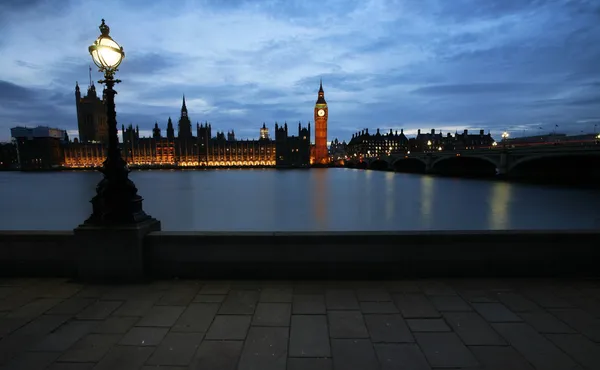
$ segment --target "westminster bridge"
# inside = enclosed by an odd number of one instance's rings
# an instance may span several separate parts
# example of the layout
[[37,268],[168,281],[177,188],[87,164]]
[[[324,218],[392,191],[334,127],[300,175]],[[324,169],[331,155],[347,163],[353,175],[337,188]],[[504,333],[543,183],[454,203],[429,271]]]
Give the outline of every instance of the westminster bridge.
[[515,178],[530,177],[582,177],[600,180],[600,145],[563,145],[558,145],[506,148],[501,147],[469,150],[443,151],[430,151],[404,154],[400,153],[349,161],[345,164],[349,167],[379,170],[391,170],[399,172],[442,174],[447,175],[469,175],[492,176],[497,175]]

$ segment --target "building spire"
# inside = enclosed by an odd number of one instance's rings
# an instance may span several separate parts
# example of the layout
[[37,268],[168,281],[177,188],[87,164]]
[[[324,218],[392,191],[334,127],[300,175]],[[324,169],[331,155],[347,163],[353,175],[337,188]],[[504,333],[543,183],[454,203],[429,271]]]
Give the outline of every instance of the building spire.
[[92,71],[91,64],[89,67],[89,85],[90,87],[93,85],[92,78],[92,74],[91,76]]
[[322,77],[320,80],[320,87],[319,92],[324,92],[322,84]]

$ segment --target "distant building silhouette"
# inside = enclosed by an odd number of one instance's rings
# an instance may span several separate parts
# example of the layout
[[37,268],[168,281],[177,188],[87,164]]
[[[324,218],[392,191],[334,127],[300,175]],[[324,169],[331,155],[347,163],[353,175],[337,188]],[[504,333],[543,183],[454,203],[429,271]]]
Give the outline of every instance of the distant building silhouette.
[[347,152],[350,157],[373,156],[377,156],[393,154],[406,151],[408,147],[409,142],[402,129],[394,133],[391,128],[388,134],[381,134],[378,128],[375,135],[369,134],[369,129],[365,129],[352,135],[352,137],[347,147]]
[[82,97],[79,85],[76,81],[75,93],[77,118],[79,135],[79,141],[83,143],[92,142],[108,143],[108,129],[106,109],[104,102],[104,91],[101,99],[99,98],[94,84],[91,78],[91,68],[90,70],[90,83],[86,95]]
[[23,170],[51,169],[59,166],[63,160],[64,157],[62,144],[64,144],[67,138],[66,131],[59,129],[40,126],[33,128],[19,127],[11,128],[11,136],[15,144],[15,149],[17,154],[18,166]]
[[289,136],[287,123],[280,127],[276,122],[275,126],[276,158],[276,165],[279,167],[309,167],[310,163],[310,122],[304,129],[299,122],[298,125],[298,136]]

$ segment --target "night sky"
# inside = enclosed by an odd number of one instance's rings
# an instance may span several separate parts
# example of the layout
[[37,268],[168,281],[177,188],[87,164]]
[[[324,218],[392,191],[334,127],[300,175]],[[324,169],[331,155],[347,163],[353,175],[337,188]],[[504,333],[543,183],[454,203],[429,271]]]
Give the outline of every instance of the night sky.
[[[311,120],[321,77],[329,107],[329,138],[349,139],[353,132],[364,128],[401,129],[413,134],[417,128],[443,130],[486,129],[498,138],[501,131],[509,130],[513,136],[551,132],[558,124],[560,132],[575,134],[600,130],[600,0],[333,0],[282,0],[126,1],[0,0],[0,142],[10,139],[9,127],[43,125],[68,129],[73,138],[77,133],[74,89],[76,80],[85,91],[91,59],[86,48],[98,37],[100,20],[105,18],[114,39],[124,47],[126,57],[117,77],[122,79],[116,99],[118,124],[138,124],[142,135],[148,135],[156,120],[164,131],[169,116],[177,121],[184,93],[192,123],[210,121],[214,130],[234,130],[239,138],[257,138],[263,122],[273,131],[275,121],[296,127]],[[93,80],[102,78],[94,66]]]

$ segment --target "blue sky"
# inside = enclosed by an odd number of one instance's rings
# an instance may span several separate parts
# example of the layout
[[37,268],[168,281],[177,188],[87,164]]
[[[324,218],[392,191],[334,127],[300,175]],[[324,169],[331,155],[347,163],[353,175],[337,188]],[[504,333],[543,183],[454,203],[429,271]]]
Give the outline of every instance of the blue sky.
[[[353,132],[364,128],[401,129],[413,134],[418,128],[456,131],[464,128],[489,130],[497,137],[505,128],[516,136],[552,131],[557,123],[561,132],[573,133],[600,131],[600,1],[594,0],[265,0],[130,1],[4,0],[0,1],[0,141],[9,140],[9,128],[18,125],[44,125],[63,128],[76,135],[74,81],[86,88],[91,59],[86,49],[99,34],[100,18],[105,18],[115,40],[125,47],[126,56],[118,76],[117,115],[118,124],[138,124],[142,133],[148,135],[156,120],[164,131],[169,116],[177,120],[184,93],[192,122],[211,122],[214,130],[235,130],[239,138],[256,138],[264,121],[272,131],[275,121],[297,127],[297,121],[312,122],[319,81],[322,77],[329,108],[329,138],[349,139]],[[102,78],[94,67],[93,80]]]

